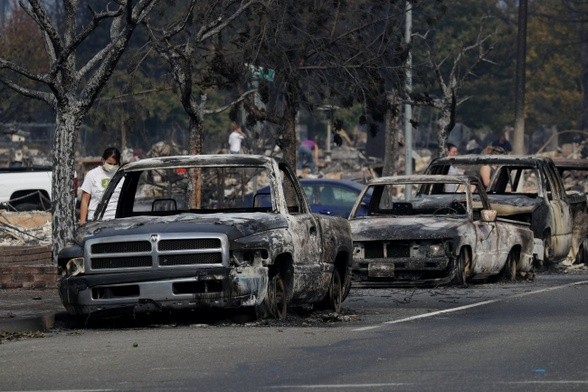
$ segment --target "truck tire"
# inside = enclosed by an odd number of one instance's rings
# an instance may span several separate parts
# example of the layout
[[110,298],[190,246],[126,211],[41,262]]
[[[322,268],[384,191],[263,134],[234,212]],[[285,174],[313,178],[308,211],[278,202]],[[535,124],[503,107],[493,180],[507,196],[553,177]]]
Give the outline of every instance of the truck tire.
[[283,279],[279,273],[269,278],[266,296],[260,305],[255,306],[256,317],[259,319],[270,318],[281,320],[285,319],[287,315],[287,299],[286,286]]
[[331,310],[337,313],[341,313],[342,308],[343,294],[343,287],[340,274],[338,270],[335,268],[331,277],[327,293],[322,301],[318,303],[318,308]]
[[455,275],[452,281],[452,284],[460,287],[467,288],[467,278],[468,272],[471,267],[471,259],[470,252],[466,249],[462,249],[459,255],[455,261],[454,271]]
[[587,238],[583,240],[578,249],[575,262],[578,264],[582,263],[586,265],[588,265],[588,238]]
[[519,258],[518,252],[513,249],[508,254],[506,262],[501,271],[499,275],[501,280],[508,281],[512,282],[516,280],[517,272],[517,266]]

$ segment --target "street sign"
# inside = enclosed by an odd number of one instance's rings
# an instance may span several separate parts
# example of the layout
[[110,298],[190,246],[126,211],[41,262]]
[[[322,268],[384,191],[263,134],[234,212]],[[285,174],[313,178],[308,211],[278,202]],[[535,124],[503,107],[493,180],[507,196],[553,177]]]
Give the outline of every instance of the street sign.
[[273,69],[265,69],[264,67],[256,66],[250,64],[246,64],[250,71],[253,79],[263,79],[271,82],[274,80],[275,76],[275,70]]

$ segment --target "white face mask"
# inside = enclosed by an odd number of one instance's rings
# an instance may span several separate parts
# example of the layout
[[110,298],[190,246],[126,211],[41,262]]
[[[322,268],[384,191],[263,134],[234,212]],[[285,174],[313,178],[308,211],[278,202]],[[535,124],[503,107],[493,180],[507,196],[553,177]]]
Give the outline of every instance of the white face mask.
[[103,164],[103,169],[104,171],[109,173],[114,172],[119,168],[119,165],[114,165],[106,163]]

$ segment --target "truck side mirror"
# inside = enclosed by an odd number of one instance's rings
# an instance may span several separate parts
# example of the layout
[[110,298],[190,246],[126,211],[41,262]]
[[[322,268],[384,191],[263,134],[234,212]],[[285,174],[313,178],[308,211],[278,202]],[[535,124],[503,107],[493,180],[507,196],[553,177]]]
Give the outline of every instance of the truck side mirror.
[[496,221],[497,215],[497,211],[495,210],[481,210],[481,220],[484,222],[492,222]]

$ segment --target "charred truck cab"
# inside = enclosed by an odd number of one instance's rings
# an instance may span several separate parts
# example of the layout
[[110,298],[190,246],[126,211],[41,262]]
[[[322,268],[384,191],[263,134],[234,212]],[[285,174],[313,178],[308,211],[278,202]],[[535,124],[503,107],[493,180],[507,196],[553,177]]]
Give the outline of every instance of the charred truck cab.
[[[435,286],[453,283],[464,287],[469,280],[479,280],[495,276],[513,280],[521,276],[529,277],[532,269],[534,238],[528,224],[498,219],[487,198],[485,192],[477,177],[440,175],[414,175],[408,176],[383,177],[370,181],[353,208],[350,219],[354,244],[354,278],[364,283],[406,286]],[[369,201],[363,199],[371,190]],[[368,211],[359,207],[365,202]]]
[[[59,287],[61,299],[68,312],[79,315],[100,314],[114,312],[149,312],[207,307],[236,308],[245,307],[255,311],[258,317],[285,317],[289,305],[311,304],[339,311],[351,285],[352,244],[349,223],[343,218],[311,214],[296,177],[286,163],[264,156],[238,155],[208,155],[204,156],[178,156],[146,159],[122,166],[111,182],[93,220],[77,229],[75,241],[59,253],[59,267],[63,272]],[[116,208],[116,214],[113,220],[101,220],[106,208]],[[268,185],[271,190],[262,194],[255,191]],[[115,190],[120,190],[119,200],[111,200]]]
[[489,201],[500,217],[530,224],[539,247],[544,248],[542,253],[536,252],[538,262],[554,262],[564,259],[570,251],[572,240],[573,209],[570,204],[561,178],[552,160],[548,157],[505,155],[461,155],[463,156],[436,158],[426,170],[426,174],[447,174],[452,166],[459,173],[479,176],[481,166],[490,166],[492,179],[486,189]]

